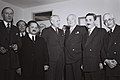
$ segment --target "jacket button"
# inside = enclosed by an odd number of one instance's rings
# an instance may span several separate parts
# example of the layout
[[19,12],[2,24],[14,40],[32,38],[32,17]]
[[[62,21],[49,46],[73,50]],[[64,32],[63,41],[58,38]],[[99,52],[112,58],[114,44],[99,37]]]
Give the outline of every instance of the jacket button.
[[72,50],[74,51],[76,49],[73,48]]
[[115,55],[117,52],[114,52]]
[[92,49],[88,50],[91,51],[92,51]]

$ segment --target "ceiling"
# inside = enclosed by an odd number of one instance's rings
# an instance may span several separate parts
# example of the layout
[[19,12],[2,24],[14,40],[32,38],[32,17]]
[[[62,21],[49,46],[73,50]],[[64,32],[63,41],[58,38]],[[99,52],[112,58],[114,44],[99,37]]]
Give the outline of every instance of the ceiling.
[[14,5],[22,8],[26,8],[38,6],[48,4],[59,2],[65,1],[67,0],[1,0],[3,1]]

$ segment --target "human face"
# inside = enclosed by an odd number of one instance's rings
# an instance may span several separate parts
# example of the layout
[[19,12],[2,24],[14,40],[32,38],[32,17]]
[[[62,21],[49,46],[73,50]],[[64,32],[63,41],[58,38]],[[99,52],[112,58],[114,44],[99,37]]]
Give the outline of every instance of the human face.
[[35,23],[31,23],[29,27],[29,33],[33,35],[36,35],[39,31],[38,25]]
[[114,19],[110,14],[106,14],[106,16],[105,14],[103,18],[104,24],[105,26],[111,29],[113,26],[114,28],[115,23]]
[[95,25],[95,21],[93,16],[87,16],[85,20],[86,20],[86,27],[89,29],[93,28]]
[[76,25],[76,20],[75,16],[71,15],[67,17],[67,20],[68,26],[73,27]]
[[7,22],[11,22],[13,19],[14,13],[12,9],[11,8],[7,8],[3,11],[2,18],[3,16],[3,20],[5,20]]
[[57,16],[55,16],[51,18],[51,22],[54,27],[60,27],[60,18]]
[[25,22],[21,21],[18,23],[18,27],[20,31],[21,32],[25,32],[27,26],[26,26]]

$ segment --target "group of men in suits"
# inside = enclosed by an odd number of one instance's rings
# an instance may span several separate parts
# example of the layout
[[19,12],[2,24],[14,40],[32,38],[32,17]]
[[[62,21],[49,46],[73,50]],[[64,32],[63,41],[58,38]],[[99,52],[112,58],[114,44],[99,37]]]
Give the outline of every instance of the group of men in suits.
[[[22,20],[18,21],[17,26],[17,27],[13,25],[13,21],[14,11],[13,9],[9,7],[5,7],[2,11],[1,14],[3,18],[3,20],[0,20],[0,80],[16,80],[16,72],[21,75],[22,80],[44,80],[45,77],[44,74],[45,71],[43,70],[47,70],[49,66],[48,59],[49,61],[48,50],[47,45],[44,39],[45,38],[40,37],[37,35],[39,31],[39,24],[35,21],[29,21],[27,25],[26,22]],[[27,26],[27,30],[26,32],[26,28]]]
[[[115,20],[113,16],[109,13],[104,14],[103,16],[103,20],[104,24],[109,29],[108,33],[105,29],[101,28],[98,28],[95,23],[96,19],[96,15],[93,13],[88,13],[85,17],[86,26],[80,26],[76,24],[77,20],[77,17],[73,14],[68,15],[67,20],[67,24],[63,30],[60,29],[60,17],[57,15],[51,15],[50,20],[51,26],[47,28],[43,29],[43,30],[40,37],[38,33],[40,32],[39,25],[36,21],[29,21],[27,25],[26,22],[22,20],[19,20],[16,25],[18,26],[16,28],[13,24],[13,20],[14,10],[9,7],[5,7],[2,11],[1,14],[4,20],[0,20],[0,80],[15,80],[16,72],[22,76],[20,77],[24,80],[45,80],[45,76],[47,77],[46,80],[100,80],[119,80],[120,78],[120,63],[119,65],[120,59],[120,26],[115,23]],[[47,70],[46,72],[45,74],[45,70]]]

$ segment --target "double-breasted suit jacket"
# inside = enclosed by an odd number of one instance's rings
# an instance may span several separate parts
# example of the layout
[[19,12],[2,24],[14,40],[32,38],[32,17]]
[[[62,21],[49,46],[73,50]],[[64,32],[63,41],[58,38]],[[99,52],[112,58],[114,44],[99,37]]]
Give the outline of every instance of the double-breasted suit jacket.
[[106,57],[106,55],[104,51],[104,47],[106,35],[107,34],[106,30],[103,30],[105,29],[95,27],[91,34],[89,35],[88,36],[86,40],[85,46],[83,50],[83,70],[88,72],[95,71],[99,71],[100,70],[99,63],[103,63],[103,62]]
[[70,33],[68,37],[65,41],[65,48],[66,62],[66,63],[70,64],[68,63],[74,63],[78,61],[80,61],[80,65],[82,62],[82,51],[84,44],[84,38],[83,40],[85,32],[86,31],[84,27],[81,27],[77,25],[74,29],[71,34]]
[[50,27],[43,29],[42,36],[46,41],[47,42],[49,57],[50,66],[49,73],[50,71],[49,75],[51,77],[47,80],[61,80],[63,74],[64,62],[64,35],[62,30],[60,29],[58,29],[58,34],[50,25]]
[[116,67],[111,69],[108,67],[107,68],[107,75],[114,76],[120,76],[120,26],[118,25],[116,25],[114,30],[110,35],[109,39],[108,48],[107,47],[108,51],[107,49],[107,55],[108,59],[115,59],[117,62],[118,63]]
[[36,36],[35,39],[36,37],[35,41],[32,41],[28,34],[26,34],[25,37],[22,38],[22,43],[21,56],[22,62],[21,60],[22,64],[22,70],[23,68],[22,72],[23,76],[24,79],[28,79],[32,78],[36,79],[36,78],[44,80],[43,77],[44,79],[44,65],[48,65],[49,64],[49,60],[48,57],[49,59],[47,45],[45,41],[42,37]]
[[[19,67],[18,55],[17,52],[20,48],[21,44],[21,42],[19,36],[19,32],[18,28],[13,25],[12,26],[12,22],[11,24],[10,33],[8,33],[7,29],[3,21],[4,20],[0,20],[0,47],[3,47],[8,51],[4,54],[0,52],[0,68],[2,69],[17,68]],[[18,48],[18,50],[16,51],[15,51],[11,48],[9,47],[13,44],[17,44]]]

